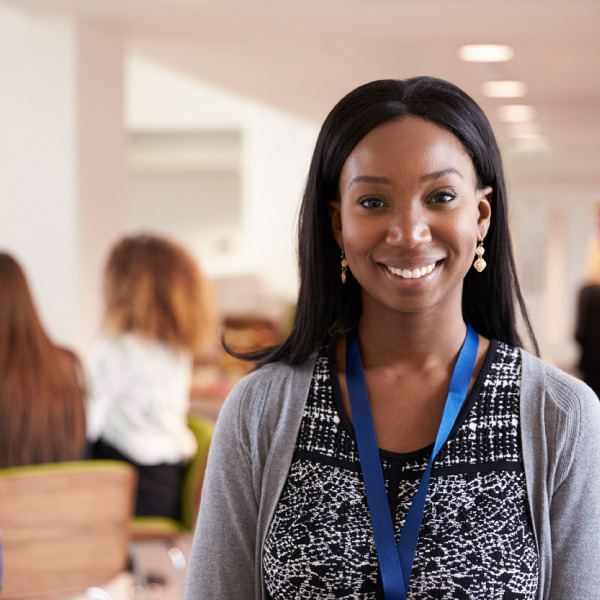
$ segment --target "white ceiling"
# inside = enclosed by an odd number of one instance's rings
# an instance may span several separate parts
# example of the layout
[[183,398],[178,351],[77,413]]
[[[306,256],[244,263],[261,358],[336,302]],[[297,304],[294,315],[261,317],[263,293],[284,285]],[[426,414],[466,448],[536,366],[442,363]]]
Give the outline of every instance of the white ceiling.
[[[43,14],[58,13],[111,21],[124,29],[134,52],[229,90],[276,105],[319,122],[339,98],[358,85],[375,78],[401,78],[422,74],[439,76],[457,84],[473,96],[490,116],[502,147],[510,154],[516,144],[507,136],[507,126],[495,118],[496,109],[503,101],[483,98],[479,89],[483,80],[500,78],[526,81],[530,91],[525,99],[509,102],[532,104],[538,111],[539,126],[551,149],[540,160],[589,177],[600,177],[600,0],[0,0],[15,7]],[[511,61],[494,65],[461,62],[457,54],[459,46],[469,43],[503,43],[512,45],[516,54]]]

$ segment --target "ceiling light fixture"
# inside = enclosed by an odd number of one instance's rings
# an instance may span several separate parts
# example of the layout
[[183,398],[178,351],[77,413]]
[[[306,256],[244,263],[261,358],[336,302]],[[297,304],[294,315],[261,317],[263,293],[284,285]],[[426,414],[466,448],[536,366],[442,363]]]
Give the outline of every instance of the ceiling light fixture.
[[494,98],[514,98],[526,96],[528,90],[527,85],[523,82],[519,81],[501,80],[494,81],[486,81],[482,83],[481,88],[483,95]]
[[527,105],[503,105],[498,108],[497,117],[504,122],[514,123],[517,122],[532,121],[537,118],[537,111],[533,106]]
[[513,48],[507,45],[489,44],[477,44],[473,45],[466,45],[459,48],[458,54],[461,59],[468,62],[502,62],[510,60],[514,55]]

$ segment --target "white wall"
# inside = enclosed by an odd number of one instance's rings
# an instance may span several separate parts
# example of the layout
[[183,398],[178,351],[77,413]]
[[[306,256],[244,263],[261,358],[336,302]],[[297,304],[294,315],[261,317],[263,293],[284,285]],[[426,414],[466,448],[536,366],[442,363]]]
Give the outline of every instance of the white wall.
[[[239,132],[241,153],[232,163],[239,188],[226,193],[240,196],[239,228],[226,235],[237,235],[232,253],[213,254],[200,244],[196,249],[208,274],[227,283],[238,307],[273,311],[296,298],[296,274],[294,233],[297,210],[319,125],[206,85],[137,57],[127,57],[125,34],[104,23],[78,22],[65,18],[34,18],[0,5],[0,132],[0,247],[15,254],[26,269],[44,322],[55,339],[86,352],[98,326],[100,307],[99,287],[101,268],[111,243],[126,231],[153,220],[127,193],[126,136],[132,132],[155,131]],[[588,242],[593,228],[592,203],[598,198],[600,181],[595,156],[586,164],[570,164],[567,157],[548,155],[519,156],[508,153],[506,159],[518,264],[523,275],[525,292],[545,357],[568,368],[578,356],[572,337],[576,292],[582,280]],[[214,154],[202,159],[208,174],[211,201],[230,184],[217,181]],[[215,207],[207,209],[181,207],[183,220],[194,211],[207,216]],[[196,230],[190,225],[186,234],[189,245]],[[248,289],[253,281],[260,289]]]
[[577,293],[584,280],[588,248],[595,226],[593,205],[598,198],[598,186],[586,180],[557,181],[540,176],[538,183],[522,182],[511,187],[510,197],[516,258],[523,291],[543,357],[563,369],[571,370],[578,360],[579,350],[574,340],[574,333]]
[[[258,312],[274,314],[285,304],[295,301],[297,290],[297,278],[294,230],[296,215],[318,130],[316,124],[253,101],[238,97],[171,71],[137,56],[131,56],[127,63],[128,82],[126,122],[130,131],[239,131],[241,138],[241,160],[239,166],[241,205],[239,239],[228,245],[234,251],[227,253],[204,253],[198,256],[205,271],[216,280],[226,282],[220,287],[228,292],[221,298],[225,312]],[[141,212],[142,202],[139,196],[140,183],[133,181],[131,191],[135,198],[130,223],[139,229],[144,223],[156,230],[155,219]],[[207,180],[203,198],[214,203],[215,196]],[[189,236],[179,235],[179,239],[198,250],[202,245],[191,242]],[[155,194],[151,202],[155,211],[158,201]],[[250,282],[258,284],[260,289],[249,289]],[[191,209],[187,214],[193,223],[194,215]],[[165,228],[171,234],[175,232],[172,228]],[[187,194],[199,193],[191,190]]]
[[[43,320],[53,338],[86,354],[99,326],[101,307],[100,288],[102,267],[113,240],[144,220],[127,195],[126,138],[131,131],[157,130],[238,131],[242,135],[236,187],[240,196],[239,237],[231,254],[203,261],[209,276],[258,284],[261,288],[247,295],[249,311],[272,301],[276,304],[296,298],[295,258],[292,237],[293,223],[317,129],[314,124],[199,83],[134,57],[125,64],[127,42],[123,33],[108,24],[59,18],[34,17],[0,6],[0,129],[3,133],[0,150],[0,247],[14,254],[25,267]],[[212,183],[224,189],[213,172]]]
[[76,334],[78,342],[85,351],[90,347],[99,329],[102,311],[101,290],[102,269],[106,258],[107,246],[114,241],[115,232],[124,229],[127,213],[125,188],[126,184],[124,110],[124,62],[125,42],[123,33],[111,25],[85,21],[78,24],[77,99],[77,124],[78,154],[77,161],[78,185],[77,208],[77,254],[78,316]]
[[73,343],[75,339],[73,317],[76,291],[76,192],[77,188],[76,83],[74,75],[77,61],[77,41],[74,23],[61,19],[33,20],[16,11],[0,6],[0,72],[3,76],[0,91],[0,246],[14,255],[26,269],[41,316],[53,336],[62,342]]
[[0,132],[0,247],[14,254],[26,269],[42,319],[51,335],[59,342],[84,352],[97,325],[96,276],[101,241],[107,228],[118,226],[118,214],[104,209],[117,206],[122,198],[122,160],[118,155],[118,140],[122,132],[122,88],[119,84],[122,42],[119,34],[102,25],[82,24],[66,18],[32,18],[18,11],[0,6]]

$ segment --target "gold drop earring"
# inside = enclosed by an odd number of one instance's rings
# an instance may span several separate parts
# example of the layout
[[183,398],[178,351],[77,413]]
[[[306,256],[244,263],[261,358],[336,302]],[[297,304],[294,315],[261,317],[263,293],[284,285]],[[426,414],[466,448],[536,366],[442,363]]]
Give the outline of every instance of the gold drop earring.
[[342,284],[345,284],[347,280],[347,273],[348,263],[343,250],[341,252],[341,278]]
[[485,251],[483,244],[483,240],[480,240],[475,252],[478,257],[473,264],[474,268],[479,272],[482,272],[485,268],[487,263],[482,257]]

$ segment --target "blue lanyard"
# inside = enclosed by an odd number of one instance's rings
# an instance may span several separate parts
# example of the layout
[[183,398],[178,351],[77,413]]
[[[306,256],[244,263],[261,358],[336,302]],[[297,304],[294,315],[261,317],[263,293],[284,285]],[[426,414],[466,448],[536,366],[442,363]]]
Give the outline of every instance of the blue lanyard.
[[467,334],[454,370],[434,448],[419,486],[411,505],[397,545],[396,544],[393,521],[388,502],[382,468],[364,375],[356,328],[348,333],[346,347],[346,377],[359,455],[379,564],[381,570],[385,600],[406,600],[416,550],[433,461],[450,434],[467,394],[474,369],[478,348],[478,335],[467,322]]

